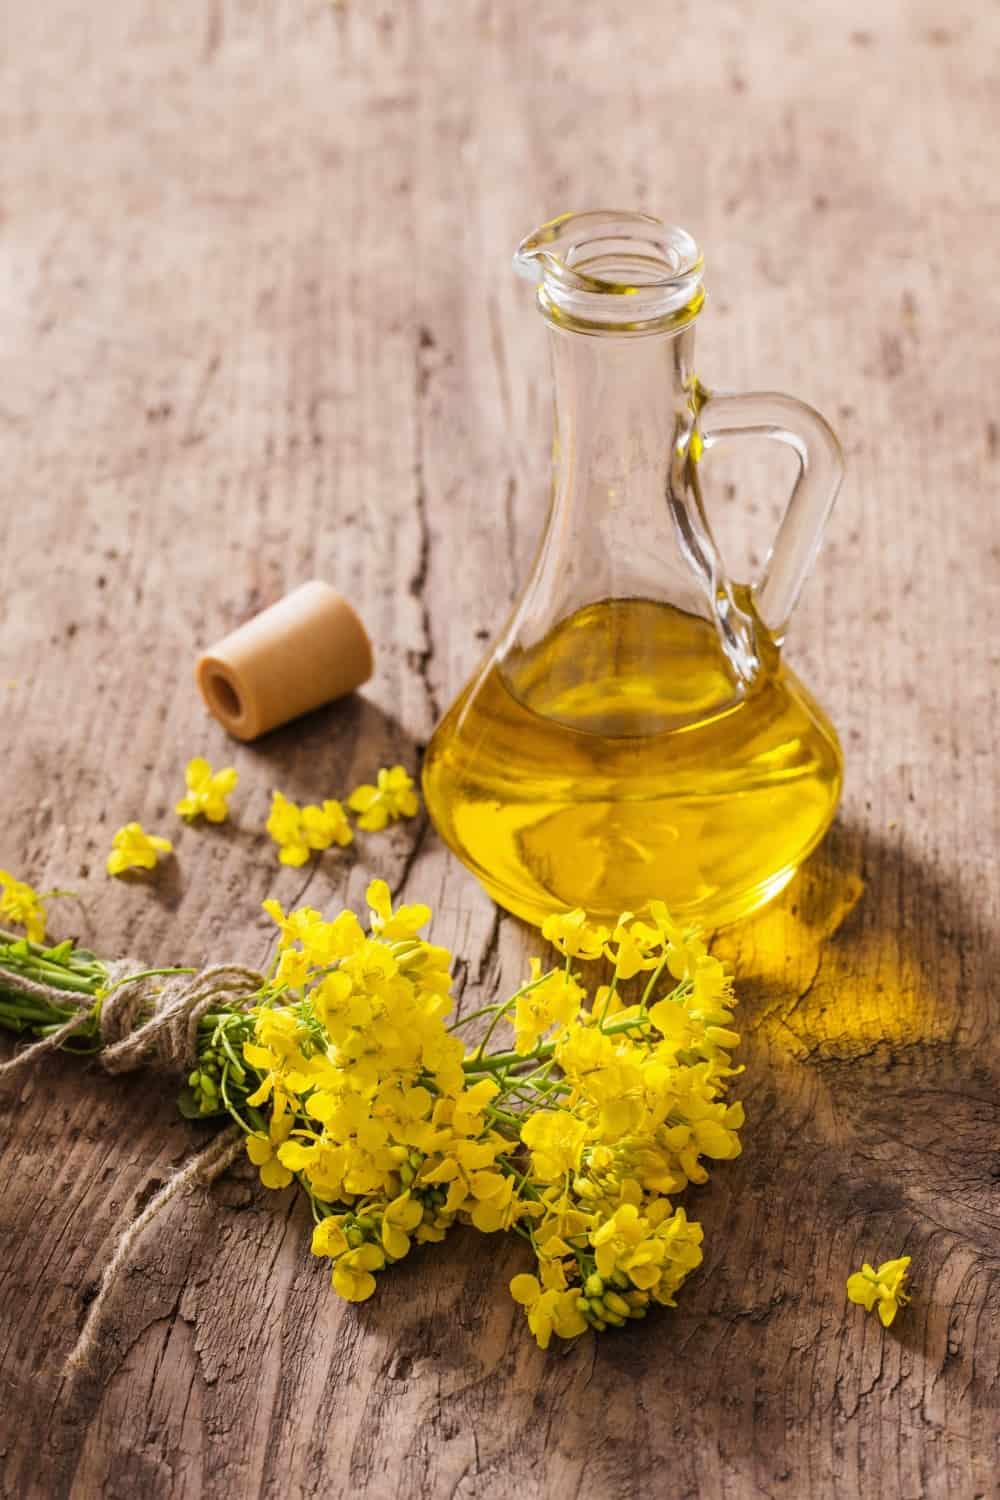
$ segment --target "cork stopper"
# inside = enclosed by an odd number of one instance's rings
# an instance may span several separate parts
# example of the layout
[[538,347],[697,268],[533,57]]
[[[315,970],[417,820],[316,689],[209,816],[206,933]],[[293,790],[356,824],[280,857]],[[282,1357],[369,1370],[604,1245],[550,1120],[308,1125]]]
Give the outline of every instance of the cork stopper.
[[248,741],[298,716],[353,691],[373,675],[373,652],[365,627],[349,603],[328,584],[310,580],[247,622],[200,656],[195,669],[196,680],[207,707],[232,736]]

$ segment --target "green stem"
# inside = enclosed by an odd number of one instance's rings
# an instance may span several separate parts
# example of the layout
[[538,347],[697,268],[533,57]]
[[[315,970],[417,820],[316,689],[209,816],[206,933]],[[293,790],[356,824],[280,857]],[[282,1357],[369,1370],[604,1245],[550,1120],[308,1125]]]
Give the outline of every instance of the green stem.
[[508,1070],[550,1057],[555,1053],[555,1043],[546,1043],[538,1047],[531,1053],[523,1055],[513,1051],[494,1053],[486,1057],[482,1056],[481,1049],[471,1058],[467,1058],[463,1064],[464,1071],[473,1076],[480,1073],[488,1076],[504,1069]]
[[227,1083],[229,1069],[225,1068],[220,1077],[220,1090],[222,1098],[228,1112],[237,1124],[249,1135],[254,1133],[252,1129],[243,1118],[239,1111],[233,1104],[228,1096]]
[[7,967],[10,972],[33,979],[50,987],[74,993],[93,995],[97,987],[95,981],[73,973],[64,968],[34,959],[27,961],[0,955],[0,990],[3,990],[3,968]]
[[520,1121],[515,1115],[491,1105],[487,1105],[485,1112],[491,1119],[501,1121],[516,1129],[519,1137],[520,1127]]
[[[555,970],[551,969],[544,974],[520,987],[508,997],[506,1001],[489,1005],[481,1008],[462,1017],[447,1028],[449,1032],[453,1032],[473,1020],[488,1014],[494,1015],[495,1021],[499,1019],[518,999],[529,993],[548,979]],[[487,1033],[487,1038],[491,1033]]]

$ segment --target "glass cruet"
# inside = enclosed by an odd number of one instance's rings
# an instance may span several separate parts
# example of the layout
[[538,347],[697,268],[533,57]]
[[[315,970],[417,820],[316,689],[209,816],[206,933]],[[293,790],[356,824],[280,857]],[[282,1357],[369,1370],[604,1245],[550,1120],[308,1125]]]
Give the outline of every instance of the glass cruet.
[[[828,828],[839,799],[843,761],[835,731],[780,655],[786,624],[813,561],[842,476],[842,453],[824,418],[799,400],[773,393],[717,394],[700,383],[694,365],[694,324],[703,304],[702,257],[690,235],[644,214],[595,212],[560,216],[522,241],[514,268],[537,283],[537,303],[548,326],[555,387],[552,505],[533,571],[494,647],[437,727],[428,748],[422,777],[428,809],[442,837],[498,903],[537,925],[551,911],[578,907],[603,920],[662,898],[676,915],[713,928],[749,913],[780,891]],[[730,582],[711,533],[701,491],[705,453],[719,438],[764,434],[792,448],[799,461],[799,473],[762,575],[753,585]]]

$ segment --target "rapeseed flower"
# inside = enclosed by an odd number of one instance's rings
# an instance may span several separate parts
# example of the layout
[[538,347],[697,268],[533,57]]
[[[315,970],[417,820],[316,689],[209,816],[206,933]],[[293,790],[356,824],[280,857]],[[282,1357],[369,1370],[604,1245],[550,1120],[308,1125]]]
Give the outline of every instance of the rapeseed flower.
[[573,1338],[586,1331],[587,1325],[578,1308],[578,1294],[574,1291],[559,1291],[553,1288],[544,1290],[536,1276],[521,1273],[510,1281],[510,1292],[514,1300],[525,1307],[529,1327],[541,1349],[547,1349],[553,1332],[565,1339]]
[[301,807],[287,799],[279,790],[272,793],[272,805],[266,826],[268,832],[279,847],[279,860],[284,864],[296,867],[305,864],[312,852],[325,850],[335,843],[343,848],[353,842],[353,834],[341,803],[333,799],[325,800],[322,806],[309,804]]
[[578,908],[566,913],[555,913],[545,918],[542,925],[542,936],[567,957],[589,960],[601,957],[609,934],[608,928],[589,923],[584,911]]
[[133,821],[123,826],[114,834],[112,851],[108,856],[106,864],[109,874],[118,875],[132,868],[152,870],[156,866],[160,855],[172,852],[172,843],[165,838],[146,833],[138,822]]
[[258,1167],[262,1184],[266,1187],[277,1190],[288,1186],[293,1179],[292,1174],[280,1161],[276,1150],[287,1138],[292,1126],[292,1116],[286,1115],[273,1117],[268,1132],[256,1132],[247,1136],[246,1145],[248,1155],[252,1163]]
[[889,1327],[895,1319],[898,1309],[909,1301],[909,1295],[902,1289],[912,1257],[906,1256],[881,1263],[876,1269],[864,1262],[862,1269],[849,1277],[847,1283],[847,1295],[850,1301],[862,1305],[868,1312],[877,1304],[879,1317],[884,1327]]
[[400,764],[390,768],[381,768],[377,774],[377,785],[361,784],[348,797],[348,807],[359,815],[358,826],[365,831],[381,831],[390,823],[402,817],[413,817],[418,810],[419,802],[412,778]]
[[188,762],[185,772],[187,794],[176,803],[175,812],[190,821],[200,816],[213,823],[222,823],[228,815],[228,799],[238,784],[238,772],[230,766],[214,773],[208,761],[202,757],[195,757]]
[[41,943],[45,936],[47,913],[42,896],[28,883],[17,879],[6,871],[0,869],[0,917],[18,926],[23,927],[29,942]]

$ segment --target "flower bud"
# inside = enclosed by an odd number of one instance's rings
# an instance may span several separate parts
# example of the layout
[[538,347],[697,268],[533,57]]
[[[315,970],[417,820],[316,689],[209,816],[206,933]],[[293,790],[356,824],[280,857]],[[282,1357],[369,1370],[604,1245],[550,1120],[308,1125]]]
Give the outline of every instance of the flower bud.
[[601,1276],[595,1272],[588,1276],[584,1284],[584,1289],[588,1297],[600,1299],[604,1291],[605,1283]]

